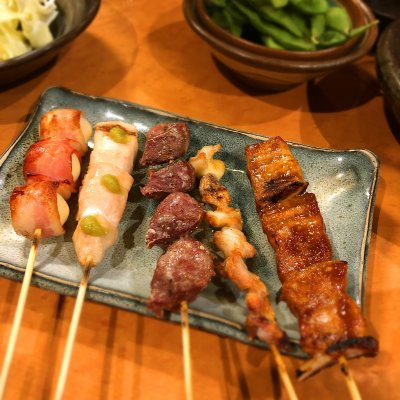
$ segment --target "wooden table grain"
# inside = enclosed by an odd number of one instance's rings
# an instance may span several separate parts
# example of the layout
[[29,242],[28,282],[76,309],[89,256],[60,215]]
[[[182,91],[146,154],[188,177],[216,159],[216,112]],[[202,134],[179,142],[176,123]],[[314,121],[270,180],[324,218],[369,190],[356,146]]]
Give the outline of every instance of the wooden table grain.
[[[400,377],[400,351],[394,336],[400,331],[400,304],[400,211],[398,200],[400,184],[400,149],[398,136],[391,131],[385,117],[382,98],[376,78],[374,57],[367,57],[355,64],[313,83],[305,84],[284,93],[268,94],[241,87],[216,66],[207,47],[185,24],[179,1],[104,0],[99,13],[92,25],[60,56],[55,64],[31,79],[0,91],[0,153],[4,151],[22,128],[39,95],[50,86],[59,85],[88,94],[115,97],[222,125],[268,135],[281,135],[284,139],[310,145],[337,149],[366,148],[377,154],[381,161],[381,171],[374,216],[367,276],[365,314],[380,342],[380,354],[374,359],[353,360],[350,364],[364,399],[400,399],[400,389],[396,380]],[[66,387],[65,399],[121,399],[172,400],[184,398],[183,372],[180,327],[118,309],[87,302],[84,307]],[[49,399],[53,394],[74,303],[74,299],[36,288],[31,288],[6,392],[5,399]],[[215,335],[191,329],[195,399],[285,399],[270,353]],[[345,399],[349,396],[338,368],[331,368],[304,382],[294,384],[300,399]],[[21,284],[0,278],[0,361],[4,355]],[[285,357],[291,376],[299,364],[298,360]]]

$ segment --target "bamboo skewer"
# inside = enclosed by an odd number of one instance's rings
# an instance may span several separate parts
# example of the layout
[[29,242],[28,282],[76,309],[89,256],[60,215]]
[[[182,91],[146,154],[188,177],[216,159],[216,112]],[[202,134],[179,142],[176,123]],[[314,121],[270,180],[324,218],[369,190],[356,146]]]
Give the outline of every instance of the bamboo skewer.
[[352,400],[360,400],[362,399],[356,383],[353,377],[349,368],[347,360],[344,356],[340,356],[339,359],[339,364],[342,372],[345,378],[345,381]]
[[280,353],[275,345],[271,345],[270,348],[274,358],[276,364],[278,369],[279,375],[288,395],[289,399],[292,400],[297,400],[298,398],[290,378],[285,364],[282,358]]
[[55,400],[61,400],[63,395],[68,371],[78,326],[82,309],[87,287],[88,279],[91,267],[90,267],[92,259],[88,257],[84,265],[83,273],[80,284],[76,301],[74,308],[68,335],[62,363],[57,385],[55,396]]
[[19,332],[22,318],[33,272],[36,257],[41,236],[41,229],[36,229],[34,232],[34,236],[26,267],[23,281],[19,297],[8,344],[0,378],[0,399],[3,399],[4,393],[9,371],[15,348],[15,347]]
[[188,320],[188,305],[186,301],[181,302],[181,322],[182,332],[183,354],[184,370],[185,388],[186,400],[193,400],[192,377],[191,365],[190,344],[189,322]]

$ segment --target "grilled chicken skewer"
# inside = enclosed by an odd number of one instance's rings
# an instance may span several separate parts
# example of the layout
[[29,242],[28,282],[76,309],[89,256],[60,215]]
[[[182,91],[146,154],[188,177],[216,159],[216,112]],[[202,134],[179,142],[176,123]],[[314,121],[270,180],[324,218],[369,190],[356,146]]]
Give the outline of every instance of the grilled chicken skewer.
[[299,322],[302,347],[312,358],[299,369],[298,373],[301,380],[342,359],[376,355],[378,347],[377,340],[367,334],[366,323],[357,304],[346,294],[346,285],[347,263],[343,261],[333,261],[331,244],[326,234],[322,217],[314,194],[310,193],[303,194],[308,184],[304,179],[300,166],[291,153],[288,146],[279,136],[264,142],[246,147],[247,167],[263,229],[271,245],[275,249],[278,274],[282,283],[281,300],[285,301]]
[[133,179],[130,174],[132,170],[138,148],[136,128],[132,125],[118,121],[110,121],[97,124],[95,128],[94,141],[94,149],[91,154],[88,171],[84,178],[82,187],[79,194],[79,207],[77,216],[78,224],[73,235],[73,242],[78,259],[83,267],[83,273],[75,305],[55,394],[55,400],[61,400],[63,394],[75,339],[87,287],[90,270],[102,261],[106,252],[115,242],[118,236],[118,226],[126,205],[128,193],[133,183]]
[[69,216],[69,207],[64,199],[68,199],[72,192],[76,191],[81,169],[81,157],[87,149],[87,141],[91,135],[92,129],[89,123],[84,117],[81,111],[73,109],[56,109],[44,114],[41,119],[39,129],[40,140],[30,147],[25,158],[23,170],[26,184],[15,188],[10,197],[10,207],[12,224],[17,234],[27,237],[33,241],[29,255],[15,315],[0,378],[0,399],[3,398],[6,383],[21,323],[39,244],[41,238],[56,236],[64,234],[63,226]]
[[221,149],[220,145],[214,146],[207,146],[199,150],[196,156],[191,158],[190,162],[195,169],[197,177],[201,178],[199,187],[203,202],[213,206],[214,211],[206,211],[206,220],[213,228],[223,228],[214,233],[214,243],[219,250],[223,252],[225,260],[220,268],[220,272],[223,277],[228,278],[240,289],[246,292],[246,302],[249,312],[246,322],[247,331],[251,337],[257,337],[270,346],[282,381],[290,399],[295,400],[297,396],[277,347],[287,347],[288,341],[286,335],[278,326],[274,312],[269,302],[269,296],[268,289],[257,275],[249,271],[245,263],[245,259],[255,257],[256,249],[250,244],[242,231],[243,223],[240,210],[231,207],[231,197],[228,189],[219,182],[225,171],[225,167],[222,161],[213,159],[214,154]]

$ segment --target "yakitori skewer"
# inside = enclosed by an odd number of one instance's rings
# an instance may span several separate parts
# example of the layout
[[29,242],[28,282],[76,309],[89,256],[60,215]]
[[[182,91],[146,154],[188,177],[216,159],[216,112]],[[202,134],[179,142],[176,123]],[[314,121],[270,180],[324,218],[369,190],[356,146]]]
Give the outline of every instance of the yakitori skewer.
[[220,269],[221,276],[229,279],[242,290],[246,292],[246,302],[249,312],[246,324],[250,336],[257,337],[269,346],[277,366],[280,377],[290,399],[295,400],[297,396],[277,346],[284,347],[288,345],[286,334],[280,329],[277,323],[274,312],[268,300],[269,296],[268,289],[257,275],[248,270],[244,260],[255,256],[256,250],[247,240],[242,230],[243,224],[241,213],[239,209],[231,208],[231,197],[227,188],[219,182],[225,171],[225,165],[221,160],[213,159],[214,154],[220,150],[220,144],[212,146],[206,146],[199,150],[196,156],[191,158],[189,162],[195,169],[197,177],[201,178],[199,187],[203,202],[210,204],[215,210],[206,212],[206,221],[214,228],[222,228],[222,230],[214,232],[214,245],[224,253],[225,260]]
[[90,270],[102,261],[106,252],[115,242],[118,236],[118,226],[125,208],[129,191],[133,183],[131,173],[138,149],[137,134],[135,126],[118,121],[110,121],[97,124],[95,128],[94,141],[94,149],[91,154],[88,171],[84,179],[79,195],[79,205],[77,217],[78,224],[73,236],[74,247],[79,261],[83,268],[83,272],[70,326],[55,395],[55,400],[61,400],[64,390],[76,335],[87,287]]
[[348,365],[347,359],[343,356],[339,356],[339,364],[342,372],[345,378],[345,381],[350,395],[352,400],[361,400],[361,397],[356,381],[355,381]]
[[[325,230],[324,224],[315,195],[311,193],[304,193],[308,185],[303,176],[300,166],[287,145],[279,136],[266,141],[246,147],[247,168],[262,226],[269,242],[276,252],[277,271],[282,284],[280,299],[286,302],[293,314],[298,317],[301,337],[300,342],[305,352],[312,357],[297,370],[300,380],[307,378],[323,368],[336,363],[339,359],[347,372],[348,368],[346,359],[363,356],[375,356],[378,350],[378,343],[376,339],[367,335],[366,323],[357,304],[346,292],[347,278],[347,263],[343,261],[333,261],[332,248]],[[352,396],[357,396],[356,384],[347,373],[346,380]]]
[[[185,154],[189,146],[190,134],[187,125],[183,123],[162,123],[153,127],[148,134],[144,154],[141,161],[142,165],[154,165],[173,160]],[[184,161],[179,161],[158,170],[150,170],[148,174],[148,180],[146,186],[140,189],[143,195],[150,198],[159,199],[170,193],[179,192],[186,192],[194,189],[195,178],[194,171],[190,164]],[[188,316],[188,306],[187,301],[182,301],[180,307],[182,332],[183,354],[185,386],[186,399],[193,399],[191,365],[189,323]]]
[[69,198],[72,192],[76,191],[81,168],[81,157],[87,149],[87,143],[92,131],[90,124],[84,117],[81,111],[73,109],[55,109],[44,114],[40,120],[39,131],[40,140],[31,145],[27,153],[24,162],[23,171],[26,185],[15,187],[10,197],[11,220],[16,233],[33,240],[26,268],[8,345],[0,377],[0,399],[3,397],[6,383],[21,323],[39,244],[41,238],[56,236],[64,234],[63,226],[69,215],[69,208],[65,200]]

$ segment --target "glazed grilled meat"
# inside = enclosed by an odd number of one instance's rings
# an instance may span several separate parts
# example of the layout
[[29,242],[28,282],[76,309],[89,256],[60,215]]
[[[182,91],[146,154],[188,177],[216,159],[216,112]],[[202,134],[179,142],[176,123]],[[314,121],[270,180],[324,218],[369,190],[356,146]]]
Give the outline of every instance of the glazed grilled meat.
[[247,162],[247,171],[253,190],[256,203],[257,209],[262,209],[269,201],[277,201],[304,192],[309,184],[305,181],[299,164],[292,154],[287,144],[278,136],[267,141],[251,145],[246,146],[245,151]]
[[160,199],[166,196],[167,194],[175,192],[189,192],[194,188],[196,176],[193,168],[187,161],[179,161],[158,170],[150,170],[148,174],[148,180],[145,186],[140,189],[142,194],[147,197],[155,199]]
[[[299,369],[298,374],[303,379],[315,373],[322,368],[332,364],[342,355],[348,358],[363,356],[375,356],[378,350],[378,343],[375,338],[367,335],[366,323],[357,304],[346,294],[347,278],[347,264],[343,261],[333,261],[331,244],[326,234],[324,224],[315,195],[311,193],[298,194],[305,190],[307,183],[303,180],[300,168],[287,146],[282,144],[282,138],[274,138],[264,143],[246,147],[248,174],[251,182],[263,229],[276,253],[277,267],[282,286],[280,299],[286,302],[294,315],[298,318],[302,347],[312,358]],[[271,186],[271,182],[280,184]]]
[[208,284],[214,274],[214,268],[212,255],[201,242],[195,240],[190,238],[181,238],[168,247],[167,251],[159,258],[151,284],[151,294],[148,306],[157,316],[162,316],[164,310],[175,311],[179,311],[182,301],[192,302],[197,296]]
[[289,278],[292,272],[301,270],[315,263],[332,260],[332,250],[330,242],[326,234],[324,224],[315,195],[311,193],[307,193],[301,196],[297,196],[282,200],[276,203],[269,203],[260,211],[260,216],[263,229],[267,236],[270,243],[276,252],[276,259],[279,277],[282,282]]
[[174,160],[184,155],[188,150],[190,135],[188,127],[185,123],[177,122],[173,122],[171,123],[161,123],[151,128],[147,135],[144,152],[140,162],[143,165],[155,165]]

